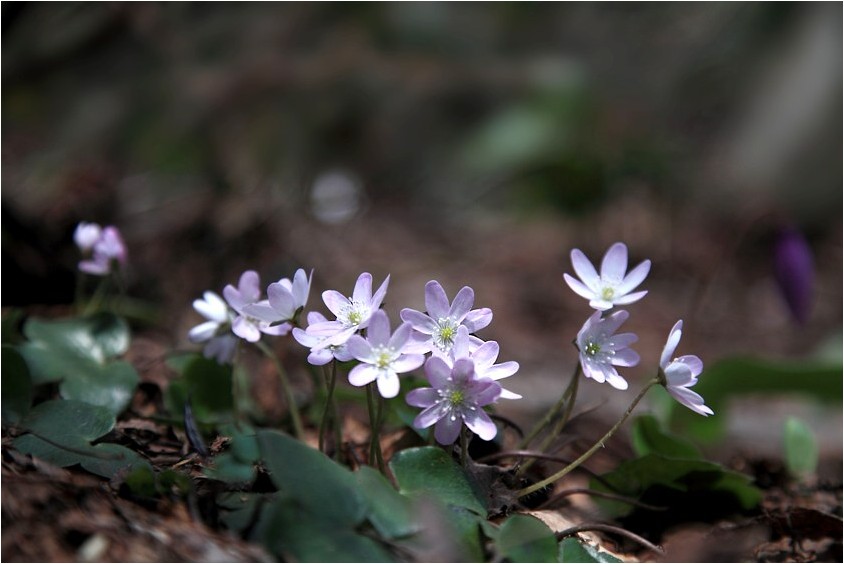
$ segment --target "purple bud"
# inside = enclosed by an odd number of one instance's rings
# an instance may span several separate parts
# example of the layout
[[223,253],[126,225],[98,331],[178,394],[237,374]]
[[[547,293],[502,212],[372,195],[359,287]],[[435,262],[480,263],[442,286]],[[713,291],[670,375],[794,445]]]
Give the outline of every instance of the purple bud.
[[776,237],[774,245],[774,266],[775,276],[783,296],[793,316],[798,323],[805,324],[810,314],[814,282],[814,264],[812,252],[803,234],[795,228],[787,227],[780,230]]

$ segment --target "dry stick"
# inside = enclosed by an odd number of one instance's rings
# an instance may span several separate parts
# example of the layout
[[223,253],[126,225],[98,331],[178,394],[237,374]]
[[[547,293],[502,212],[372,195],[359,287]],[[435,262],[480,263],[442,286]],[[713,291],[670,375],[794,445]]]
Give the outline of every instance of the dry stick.
[[266,356],[272,361],[278,374],[282,389],[287,401],[295,435],[298,439],[303,440],[304,436],[303,426],[292,390],[285,371],[278,358],[268,346],[263,341],[259,340],[255,344],[262,352]]
[[581,494],[613,500],[625,503],[637,507],[653,511],[665,511],[668,507],[660,506],[656,506],[644,503],[628,496],[595,490],[587,488],[572,488],[561,492],[550,498],[539,506],[538,509],[543,509],[562,499],[571,495]]
[[518,491],[516,495],[520,498],[540,490],[565,476],[593,455],[599,449],[603,447],[605,442],[617,431],[626,420],[650,388],[661,383],[661,378],[658,376],[648,382],[645,386],[634,399],[619,421],[614,424],[607,433],[582,455],[567,466],[550,477]]
[[645,547],[661,555],[665,554],[663,549],[640,536],[625,529],[611,525],[595,523],[593,524],[585,524],[574,527],[555,533],[555,537],[558,542],[566,538],[582,532],[595,530],[600,531],[618,534],[639,543]]

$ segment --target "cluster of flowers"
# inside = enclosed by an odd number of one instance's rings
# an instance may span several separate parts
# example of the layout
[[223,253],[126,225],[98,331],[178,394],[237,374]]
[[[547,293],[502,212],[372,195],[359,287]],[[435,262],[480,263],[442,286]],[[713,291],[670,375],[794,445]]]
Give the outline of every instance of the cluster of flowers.
[[[407,404],[423,409],[413,422],[418,429],[434,426],[435,439],[442,444],[455,443],[464,424],[482,439],[490,440],[498,433],[495,425],[483,408],[501,399],[518,399],[522,397],[502,387],[499,381],[518,372],[519,366],[515,361],[496,363],[500,346],[494,341],[485,342],[474,334],[490,324],[493,312],[487,308],[474,309],[474,291],[468,286],[462,288],[451,302],[441,284],[433,279],[425,287],[426,313],[405,307],[400,313],[402,322],[393,332],[387,313],[381,308],[388,289],[389,275],[373,293],[373,276],[366,272],[359,275],[350,298],[333,289],[322,293],[323,302],[336,319],[330,320],[317,311],[308,312],[306,328],[298,326],[309,296],[312,277],[300,268],[291,280],[284,278],[267,286],[267,299],[263,298],[257,272],[244,271],[237,286],[227,285],[223,292],[224,299],[210,290],[192,305],[207,321],[189,331],[191,341],[205,344],[204,355],[223,363],[232,361],[238,338],[255,343],[265,334],[278,336],[290,333],[298,343],[310,349],[309,363],[322,366],[334,360],[342,362],[358,361],[347,377],[353,386],[365,386],[374,382],[382,398],[395,398],[400,392],[399,375],[422,367],[431,387],[411,390],[406,397]],[[647,291],[634,292],[650,271],[650,261],[646,260],[627,273],[627,247],[617,242],[604,254],[600,275],[580,249],[571,251],[572,264],[579,280],[565,273],[565,282],[596,310],[579,330],[576,343],[584,376],[624,391],[629,385],[615,367],[634,367],[641,357],[629,347],[639,339],[634,333],[615,333],[630,315],[624,309],[605,314],[616,306],[634,303],[646,295]],[[694,355],[672,358],[682,334],[682,319],[671,329],[658,366],[665,388],[678,402],[705,416],[713,413],[701,396],[688,388],[696,384],[704,364]]]
[[500,346],[494,341],[484,342],[473,334],[491,323],[493,313],[487,308],[473,309],[474,291],[468,287],[462,288],[450,304],[442,285],[433,280],[426,283],[425,294],[426,313],[405,307],[400,314],[402,322],[393,332],[387,313],[381,307],[389,286],[389,275],[374,292],[371,274],[364,272],[358,278],[350,298],[333,289],[322,292],[323,302],[336,319],[330,320],[318,312],[308,312],[306,329],[297,326],[310,292],[311,278],[300,268],[291,280],[283,279],[268,286],[266,299],[262,299],[258,274],[248,270],[241,277],[237,288],[229,284],[224,290],[225,300],[210,290],[192,305],[207,321],[189,331],[192,342],[205,343],[204,354],[221,362],[231,362],[238,337],[255,343],[262,334],[284,335],[290,332],[299,343],[311,350],[307,360],[314,365],[324,365],[335,359],[342,362],[357,360],[358,364],[349,372],[349,382],[356,387],[374,383],[383,398],[395,398],[400,392],[399,375],[422,367],[432,387],[413,390],[405,397],[408,404],[424,409],[413,423],[417,428],[434,426],[435,439],[442,444],[452,444],[458,437],[463,424],[486,441],[497,434],[496,426],[482,408],[502,398],[517,399],[522,397],[504,388],[497,381],[517,373],[519,365],[515,362],[496,363]]
[[126,264],[128,257],[127,248],[118,229],[110,225],[103,228],[96,223],[80,222],[77,226],[74,233],[74,241],[86,258],[78,263],[78,268],[83,272],[98,276],[104,276],[110,273],[115,262],[122,266]]

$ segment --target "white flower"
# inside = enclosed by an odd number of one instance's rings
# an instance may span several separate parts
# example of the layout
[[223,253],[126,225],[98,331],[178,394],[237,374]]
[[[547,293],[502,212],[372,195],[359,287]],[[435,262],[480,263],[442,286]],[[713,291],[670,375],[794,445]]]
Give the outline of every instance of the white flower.
[[577,334],[576,345],[580,352],[580,362],[584,375],[595,380],[600,383],[607,382],[616,389],[623,390],[628,388],[628,382],[619,375],[613,365],[629,367],[636,366],[640,359],[639,355],[628,347],[639,339],[634,333],[613,334],[629,316],[628,311],[620,310],[602,319],[600,310],[591,315]]
[[664,385],[669,394],[686,407],[704,416],[713,415],[714,411],[704,404],[704,398],[689,388],[698,382],[698,377],[703,369],[703,362],[695,355],[687,355],[671,359],[681,338],[683,322],[679,320],[671,329],[660,359],[660,369],[664,376],[665,381]]
[[362,363],[352,369],[349,374],[349,380],[352,385],[361,387],[376,380],[379,393],[385,398],[392,398],[398,395],[400,387],[398,374],[411,371],[421,366],[424,362],[424,354],[404,354],[403,349],[409,339],[412,329],[410,323],[402,323],[391,336],[389,319],[383,310],[378,310],[372,315],[365,339],[359,335],[352,335],[347,342],[348,352]]
[[564,274],[565,281],[574,292],[583,297],[590,300],[589,305],[595,309],[603,311],[618,305],[626,305],[637,301],[646,295],[647,291],[630,293],[647,277],[651,264],[649,260],[644,261],[627,274],[628,253],[626,245],[619,242],[611,246],[603,257],[600,277],[586,256],[578,249],[571,250],[571,258],[573,267],[580,281],[568,274]]
[[306,275],[304,269],[298,269],[294,275],[293,280],[285,278],[269,285],[267,289],[268,300],[263,300],[243,307],[244,313],[250,316],[271,324],[282,322],[295,322],[299,312],[303,309],[307,302],[311,286],[312,272],[310,276]]
[[364,271],[357,279],[352,296],[349,298],[334,290],[328,290],[322,293],[324,302],[330,311],[336,316],[336,320],[316,323],[309,325],[307,332],[312,335],[326,338],[318,344],[317,348],[342,345],[348,341],[350,337],[358,331],[367,328],[373,313],[379,309],[385,297],[390,279],[389,274],[376,292],[372,294],[372,277],[370,273]]
[[[354,358],[348,351],[347,344],[321,346],[328,337],[313,335],[300,328],[296,327],[292,331],[293,338],[302,345],[311,349],[311,351],[307,359],[310,364],[320,366],[327,364],[333,359],[342,362],[348,361]],[[309,312],[307,316],[309,327],[314,324],[327,322],[326,318],[319,312]]]
[[[99,237],[91,245],[92,254],[91,258],[82,261],[77,265],[80,270],[89,274],[101,276],[107,275],[115,264],[120,265],[125,265],[128,258],[128,252],[119,230],[113,226],[108,226],[99,231]],[[100,227],[95,224],[80,224],[76,231],[74,236],[77,243],[83,251],[88,251],[82,246],[90,244],[93,236]]]
[[74,232],[74,240],[78,247],[84,252],[90,251],[94,246],[96,242],[100,239],[102,229],[100,225],[92,222],[80,222],[77,226]]
[[224,288],[223,293],[227,302],[238,314],[232,323],[232,330],[237,336],[254,343],[261,339],[261,333],[271,335],[286,335],[293,326],[289,323],[283,323],[272,327],[269,322],[251,316],[245,311],[245,307],[261,301],[260,277],[256,271],[248,270],[241,275],[237,288],[230,284]]
[[233,357],[237,340],[229,331],[232,318],[232,313],[224,300],[214,292],[206,291],[203,295],[203,299],[198,299],[193,302],[194,309],[207,320],[191,329],[188,335],[192,343],[206,343],[203,353],[206,358],[214,358],[222,364],[231,362]]

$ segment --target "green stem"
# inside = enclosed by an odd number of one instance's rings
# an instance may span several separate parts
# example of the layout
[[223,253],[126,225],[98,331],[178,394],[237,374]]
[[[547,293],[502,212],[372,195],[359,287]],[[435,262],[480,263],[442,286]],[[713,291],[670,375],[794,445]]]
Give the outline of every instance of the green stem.
[[295,436],[302,441],[304,437],[303,427],[294,395],[285,371],[278,358],[274,353],[264,342],[259,340],[255,344],[262,352],[266,356],[272,361],[278,374],[282,389],[287,401]]
[[386,475],[386,465],[383,456],[380,440],[380,432],[383,424],[384,406],[384,398],[379,394],[377,398],[376,426],[375,430],[376,442],[376,459],[379,469],[382,474]]
[[461,449],[461,462],[463,467],[466,468],[468,467],[469,459],[468,447],[469,443],[469,433],[468,429],[463,428],[465,429],[461,429],[460,437]]
[[86,316],[97,312],[102,309],[102,304],[105,298],[108,289],[111,284],[110,283],[111,274],[102,277],[95,290],[91,298],[86,305],[83,311],[83,315]]
[[519,449],[524,449],[534,440],[545,427],[551,423],[564,404],[572,394],[577,382],[581,369],[580,363],[578,362],[573,377],[559,400],[555,403],[538,423],[533,427],[531,431],[519,444]]
[[[332,411],[337,411],[332,409],[334,400],[334,392],[336,381],[337,372],[336,367],[336,359],[332,361],[332,367],[330,376],[328,378],[328,384],[326,400],[319,428],[319,437],[318,442],[320,451],[325,453],[324,444],[325,432],[328,420]],[[337,426],[336,414],[333,422],[335,427]],[[339,443],[334,447],[339,449]]]
[[376,418],[373,394],[373,383],[371,383],[366,386],[366,392],[368,412],[369,416],[371,429],[370,444],[368,462],[370,466],[375,466],[375,455],[376,443],[379,441],[376,433]]
[[600,439],[588,450],[578,458],[555,474],[543,480],[521,490],[516,493],[517,498],[524,497],[535,492],[560,479],[578,467],[595,453],[598,449],[603,447],[605,443],[621,426],[626,420],[650,388],[661,383],[660,377],[656,377],[649,381],[634,399],[619,421],[614,424],[604,436]]

